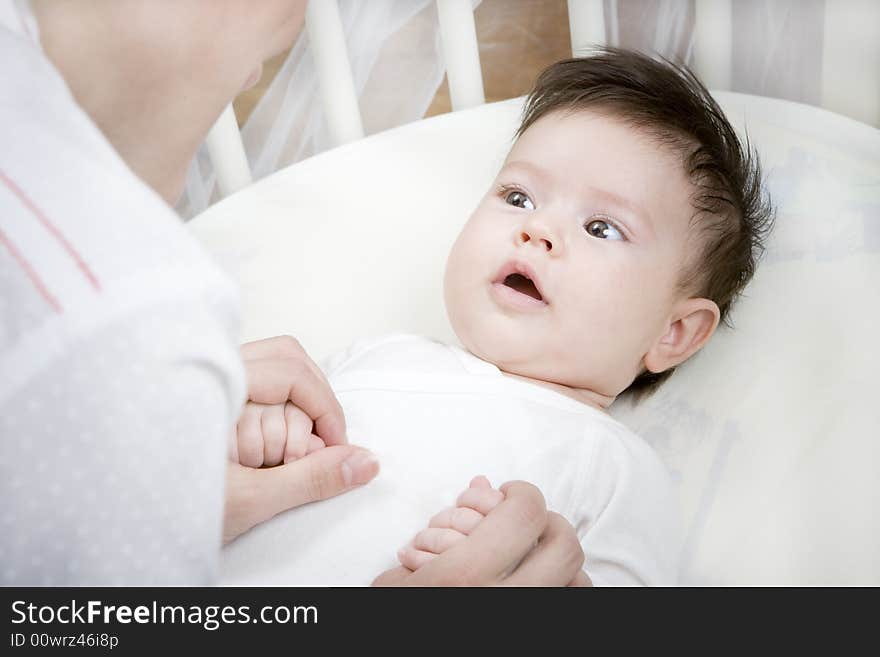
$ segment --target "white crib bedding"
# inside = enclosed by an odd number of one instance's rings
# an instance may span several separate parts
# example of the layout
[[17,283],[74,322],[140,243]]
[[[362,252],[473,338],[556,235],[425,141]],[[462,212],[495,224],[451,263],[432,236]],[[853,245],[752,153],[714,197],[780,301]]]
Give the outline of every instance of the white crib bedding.
[[[876,338],[880,305],[880,131],[817,108],[772,99],[718,92],[717,97],[737,127],[744,127],[760,152],[779,217],[767,254],[746,296],[733,311],[734,330],[721,329],[704,351],[683,366],[657,394],[637,406],[622,398],[612,409],[614,415],[653,444],[675,476],[688,535],[681,563],[683,584],[880,584],[880,449],[876,373],[880,368]],[[242,283],[246,340],[282,333],[295,334],[317,360],[361,337],[400,330],[455,341],[444,316],[441,281],[446,254],[458,231],[492,179],[512,139],[522,102],[517,99],[421,121],[338,148],[290,167],[225,200],[191,222],[192,230]]]

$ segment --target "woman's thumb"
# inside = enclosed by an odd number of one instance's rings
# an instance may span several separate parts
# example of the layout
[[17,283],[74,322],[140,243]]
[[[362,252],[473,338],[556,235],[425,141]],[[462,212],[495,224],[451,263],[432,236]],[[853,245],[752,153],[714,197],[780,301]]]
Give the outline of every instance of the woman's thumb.
[[316,450],[297,460],[280,466],[259,470],[261,480],[259,488],[263,501],[271,515],[312,502],[332,497],[367,483],[379,473],[379,463],[375,456],[367,450],[353,445],[338,445]]

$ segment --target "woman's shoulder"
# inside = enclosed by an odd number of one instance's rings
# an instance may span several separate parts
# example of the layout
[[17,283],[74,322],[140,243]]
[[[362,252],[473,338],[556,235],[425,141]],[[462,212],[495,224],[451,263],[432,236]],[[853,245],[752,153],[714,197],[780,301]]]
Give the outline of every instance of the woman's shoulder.
[[157,194],[135,176],[92,121],[79,107],[60,76],[36,45],[9,31],[0,28],[0,58],[16,65],[4,67],[4,84],[0,90],[0,129],[3,145],[0,154],[0,228],[9,247],[0,254],[0,270],[6,271],[0,301],[16,306],[29,305],[43,310],[42,320],[58,315],[75,316],[78,309],[136,308],[139,302],[151,307],[166,300],[203,299],[218,301],[222,306],[237,305],[236,289],[172,210]]

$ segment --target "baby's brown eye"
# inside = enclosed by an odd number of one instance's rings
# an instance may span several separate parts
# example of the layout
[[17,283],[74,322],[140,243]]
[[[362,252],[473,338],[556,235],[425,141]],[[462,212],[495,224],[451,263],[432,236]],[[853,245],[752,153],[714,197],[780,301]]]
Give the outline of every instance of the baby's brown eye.
[[624,240],[623,235],[613,225],[606,221],[598,219],[586,222],[584,227],[588,234],[599,239],[618,240]]
[[534,205],[527,195],[519,191],[510,191],[505,197],[505,202],[516,207],[527,209],[534,209]]

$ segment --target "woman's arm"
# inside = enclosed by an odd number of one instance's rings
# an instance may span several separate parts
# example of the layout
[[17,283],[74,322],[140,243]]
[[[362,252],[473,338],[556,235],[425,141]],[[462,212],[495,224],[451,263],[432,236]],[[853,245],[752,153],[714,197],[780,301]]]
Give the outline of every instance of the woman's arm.
[[[225,465],[224,443],[245,391],[241,366],[233,337],[194,296],[176,303],[170,301],[127,311],[104,324],[74,336],[76,319],[65,325],[61,315],[57,331],[48,322],[39,333],[52,338],[39,344],[34,340],[23,341],[14,352],[22,364],[14,380],[4,368],[5,395],[0,395],[0,493],[6,525],[0,533],[3,556],[2,584],[33,585],[185,585],[213,583],[216,574],[221,535]],[[86,310],[67,305],[65,311],[87,323]]]

